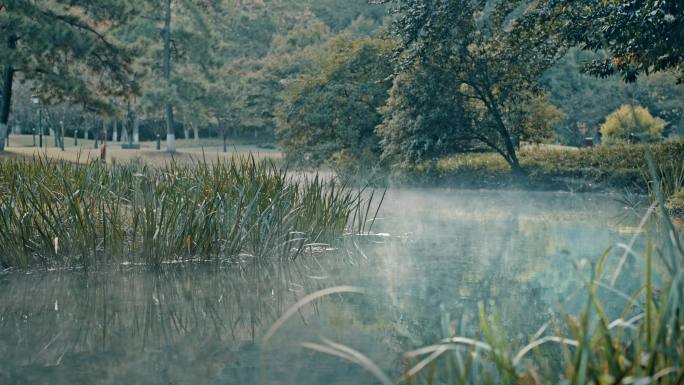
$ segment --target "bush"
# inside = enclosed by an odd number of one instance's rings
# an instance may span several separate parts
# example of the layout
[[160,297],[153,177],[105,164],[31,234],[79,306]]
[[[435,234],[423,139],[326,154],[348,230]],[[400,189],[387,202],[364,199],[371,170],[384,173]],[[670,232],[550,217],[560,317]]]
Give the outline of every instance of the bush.
[[641,106],[623,105],[605,118],[605,123],[601,125],[600,130],[602,137],[602,143],[607,144],[634,143],[659,141],[662,137],[663,130],[668,123],[664,120],[659,118],[653,117],[647,109]]

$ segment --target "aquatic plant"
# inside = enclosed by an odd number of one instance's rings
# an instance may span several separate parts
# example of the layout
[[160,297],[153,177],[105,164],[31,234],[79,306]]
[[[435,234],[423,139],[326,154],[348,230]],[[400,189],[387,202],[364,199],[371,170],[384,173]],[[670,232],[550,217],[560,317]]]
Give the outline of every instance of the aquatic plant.
[[141,163],[107,165],[97,162],[84,165],[38,157],[30,161],[0,161],[0,267],[93,267],[123,263],[139,263],[153,265],[182,260],[219,260],[253,258],[295,259],[306,249],[333,242],[347,232],[361,232],[370,222],[372,195],[346,187],[331,179],[292,174],[269,163],[256,162],[252,157],[238,158],[231,162],[211,164],[205,161],[189,165],[173,163],[158,169]]

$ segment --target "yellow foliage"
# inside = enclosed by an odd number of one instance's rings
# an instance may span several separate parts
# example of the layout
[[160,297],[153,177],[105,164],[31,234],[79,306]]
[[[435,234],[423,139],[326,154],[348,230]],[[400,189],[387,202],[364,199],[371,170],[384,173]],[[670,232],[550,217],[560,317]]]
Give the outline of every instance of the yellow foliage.
[[663,130],[667,124],[665,120],[652,116],[648,110],[641,106],[626,105],[626,103],[606,117],[605,123],[601,125],[600,130],[602,137],[602,143],[607,144],[631,143],[640,142],[653,142],[661,139]]

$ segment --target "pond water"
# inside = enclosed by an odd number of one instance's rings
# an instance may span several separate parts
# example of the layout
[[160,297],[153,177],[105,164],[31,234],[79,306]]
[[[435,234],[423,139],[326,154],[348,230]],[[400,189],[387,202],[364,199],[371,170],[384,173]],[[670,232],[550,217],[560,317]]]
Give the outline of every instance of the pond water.
[[[389,191],[373,231],[383,234],[347,242],[352,251],[340,250],[331,254],[308,253],[291,265],[270,265],[248,260],[241,264],[215,266],[175,265],[156,272],[129,266],[110,273],[58,272],[5,273],[0,278],[0,384],[372,384],[374,379],[358,366],[302,347],[301,342],[319,342],[324,338],[347,345],[367,355],[393,378],[401,376],[401,353],[439,341],[450,327],[465,335],[477,337],[477,303],[483,303],[488,312],[497,312],[513,341],[523,341],[562,310],[575,311],[583,304],[582,280],[588,268],[575,266],[582,260],[596,261],[607,247],[630,242],[640,217],[607,195],[536,192],[504,192],[433,189]],[[366,289],[365,294],[349,293],[330,296],[307,306],[284,324],[267,344],[260,342],[264,333],[289,306],[308,293],[337,285],[353,285]],[[638,261],[629,260],[617,286],[627,291],[639,285]],[[608,265],[613,266],[622,252],[614,251]],[[618,298],[611,305],[621,308]]]

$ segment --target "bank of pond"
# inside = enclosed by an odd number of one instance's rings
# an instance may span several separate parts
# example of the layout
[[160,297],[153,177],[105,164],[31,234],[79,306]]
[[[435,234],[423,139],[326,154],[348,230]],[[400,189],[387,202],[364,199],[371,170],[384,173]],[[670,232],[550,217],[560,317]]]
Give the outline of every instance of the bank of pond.
[[417,165],[393,172],[397,184],[423,186],[428,185],[467,188],[521,188],[537,190],[554,190],[583,192],[627,191],[635,193],[647,193],[650,176],[648,168],[647,154],[651,154],[663,179],[672,178],[681,185],[684,178],[684,140],[677,140],[665,143],[641,144],[601,145],[583,148],[541,145],[530,145],[522,147],[518,155],[523,174],[514,174],[504,158],[496,153],[476,153],[460,154],[422,162]]

